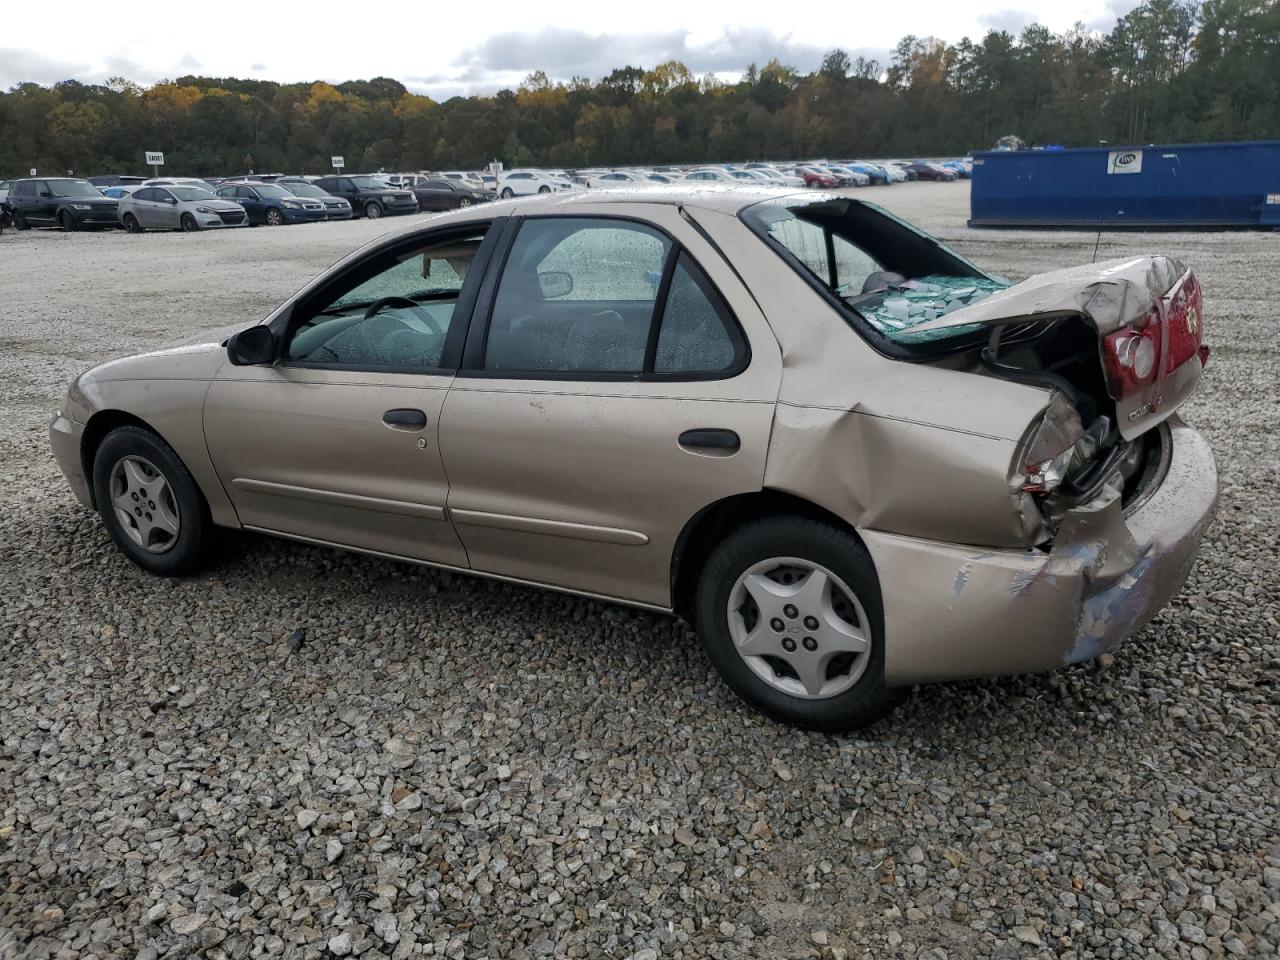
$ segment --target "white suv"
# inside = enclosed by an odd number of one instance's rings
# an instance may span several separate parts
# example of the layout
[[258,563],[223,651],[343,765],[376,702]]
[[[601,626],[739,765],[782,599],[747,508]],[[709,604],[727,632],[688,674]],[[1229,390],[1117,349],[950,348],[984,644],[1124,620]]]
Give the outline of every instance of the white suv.
[[517,196],[566,191],[573,189],[573,185],[570,181],[554,177],[540,170],[525,169],[506,172],[498,179],[498,196],[504,199]]

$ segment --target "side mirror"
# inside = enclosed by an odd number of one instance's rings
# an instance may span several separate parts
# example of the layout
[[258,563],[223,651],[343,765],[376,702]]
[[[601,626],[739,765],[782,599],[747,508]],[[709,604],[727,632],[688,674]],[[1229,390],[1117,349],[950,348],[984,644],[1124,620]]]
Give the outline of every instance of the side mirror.
[[226,347],[231,364],[238,366],[258,365],[272,363],[275,358],[275,338],[267,326],[255,326],[232,335],[226,342]]
[[550,271],[537,274],[543,299],[553,299],[566,296],[572,292],[574,288],[573,280],[570,274],[560,271]]

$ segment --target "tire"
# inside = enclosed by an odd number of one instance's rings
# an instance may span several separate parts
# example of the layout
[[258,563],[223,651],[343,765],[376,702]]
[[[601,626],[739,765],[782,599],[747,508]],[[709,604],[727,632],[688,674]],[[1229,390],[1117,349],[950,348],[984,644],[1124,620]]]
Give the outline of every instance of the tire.
[[26,219],[20,214],[14,213],[12,216],[13,225],[16,230],[23,231],[30,229],[30,225]]
[[513,190],[509,187],[505,187],[501,192],[500,197],[503,199],[511,199],[514,195]]
[[[184,576],[197,570],[207,558],[212,540],[212,526],[206,501],[184,464],[168,444],[148,429],[126,425],[109,432],[99,445],[91,468],[96,505],[113,541],[126,556],[147,572],[162,576]],[[129,505],[127,512],[117,509],[119,502]],[[159,494],[159,503],[146,497]],[[124,519],[130,513],[136,514],[136,519]],[[125,466],[128,460],[137,472]],[[156,479],[164,481],[158,488]]]
[[59,212],[57,220],[60,227],[66,232],[74,232],[77,228],[77,223],[68,211],[64,210]]
[[267,226],[279,226],[284,225],[285,221],[282,212],[276,208],[269,208],[266,212],[264,221]]
[[[733,532],[712,551],[701,573],[695,601],[695,623],[705,651],[722,678],[746,702],[776,720],[804,728],[829,732],[844,732],[869,725],[892,710],[901,695],[885,686],[882,600],[875,567],[863,543],[849,531],[812,519],[784,514],[751,523]],[[736,636],[766,652],[756,655],[741,654]],[[807,686],[792,664],[809,668]],[[747,582],[766,583],[766,589],[748,589]],[[763,595],[767,606],[757,606],[754,596]],[[862,652],[851,652],[858,643],[863,645]]]
[[550,193],[550,188],[546,185],[539,187],[538,192],[540,194],[545,194]]
[[469,208],[472,204],[470,197],[463,197],[459,199],[458,206],[459,209]]
[[123,218],[123,223],[127,232],[133,234],[138,234],[143,232],[143,228],[133,213],[126,213]]
[[194,217],[188,213],[184,213],[180,219],[180,227],[183,232],[195,232],[199,230],[199,226]]
[[365,215],[369,220],[380,219],[383,215],[383,209],[379,203],[372,201],[365,205]]

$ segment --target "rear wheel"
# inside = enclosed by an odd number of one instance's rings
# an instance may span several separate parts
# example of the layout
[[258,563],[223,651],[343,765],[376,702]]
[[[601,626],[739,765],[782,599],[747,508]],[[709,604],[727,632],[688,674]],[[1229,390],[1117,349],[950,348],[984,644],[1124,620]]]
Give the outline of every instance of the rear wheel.
[[143,232],[143,229],[134,214],[130,213],[126,213],[123,218],[123,223],[127,232],[135,234]]
[[58,214],[58,222],[62,229],[67,232],[71,232],[75,230],[77,225],[71,214],[68,211],[64,210]]
[[182,231],[185,232],[194,232],[199,229],[198,225],[194,217],[188,213],[182,215],[180,222]]
[[141,427],[127,426],[110,431],[100,444],[94,457],[92,474],[96,504],[113,542],[136,564],[151,573],[164,576],[181,576],[195,571],[207,556],[211,527],[207,505],[195,481],[173,449],[154,433]]
[[383,208],[378,202],[369,202],[365,207],[365,214],[368,219],[379,219],[383,214]]
[[696,602],[697,628],[705,650],[722,677],[744,700],[776,719],[815,730],[844,731],[868,725],[891,710],[899,696],[884,683],[883,616],[878,578],[864,545],[848,530],[799,516],[779,516],[752,523],[734,532],[713,551],[700,577]]
[[282,212],[276,208],[269,208],[265,215],[265,223],[269,226],[279,226],[284,224],[284,218]]

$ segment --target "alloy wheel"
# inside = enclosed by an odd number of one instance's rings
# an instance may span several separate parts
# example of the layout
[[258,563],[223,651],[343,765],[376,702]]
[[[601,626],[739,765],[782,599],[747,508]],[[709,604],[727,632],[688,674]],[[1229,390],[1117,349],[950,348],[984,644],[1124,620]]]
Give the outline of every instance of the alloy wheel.
[[151,461],[136,455],[129,455],[118,460],[112,469],[109,481],[110,499],[121,528],[135,543],[151,553],[163,553],[171,549],[177,541],[181,525],[179,510],[171,486],[166,478]]
[[830,570],[811,561],[792,557],[775,557],[752,565],[739,576],[729,595],[727,617],[729,632],[736,652],[760,679],[783,694],[804,699],[824,699],[840,695],[858,682],[870,660],[872,633],[867,616],[855,593]]
[[267,211],[266,218],[267,225],[278,226],[283,224],[283,218],[281,213],[274,208]]

